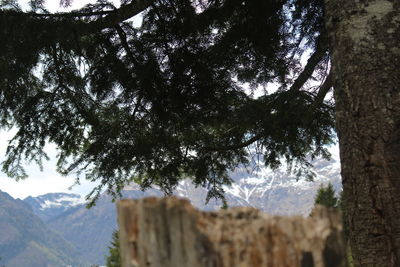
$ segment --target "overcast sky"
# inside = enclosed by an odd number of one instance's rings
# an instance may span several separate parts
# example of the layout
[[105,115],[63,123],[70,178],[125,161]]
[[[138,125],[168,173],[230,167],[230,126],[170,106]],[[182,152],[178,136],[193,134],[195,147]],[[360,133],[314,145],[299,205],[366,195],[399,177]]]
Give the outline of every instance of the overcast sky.
[[[69,189],[75,182],[75,176],[65,177],[56,172],[56,162],[55,157],[57,153],[54,145],[47,145],[46,151],[50,157],[50,161],[44,163],[43,173],[35,163],[25,165],[28,176],[30,177],[24,180],[16,181],[8,177],[2,172],[0,172],[0,190],[8,193],[15,198],[24,198],[30,195],[35,196],[41,195],[50,192],[64,192],[77,193],[81,195],[89,194],[90,190],[97,184],[88,182],[83,179],[81,185],[75,185],[70,191]],[[0,162],[3,162],[7,145],[7,141],[12,138],[13,134],[12,132],[1,131],[0,134]]]

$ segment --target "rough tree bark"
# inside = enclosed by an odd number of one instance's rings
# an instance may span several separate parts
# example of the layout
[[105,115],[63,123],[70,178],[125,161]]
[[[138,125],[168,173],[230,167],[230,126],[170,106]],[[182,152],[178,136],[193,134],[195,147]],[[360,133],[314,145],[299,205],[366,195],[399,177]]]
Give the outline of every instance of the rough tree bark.
[[304,218],[299,216],[291,217],[273,217],[252,208],[237,208],[212,212],[201,212],[193,208],[187,200],[172,198],[159,199],[154,198],[136,200],[123,200],[118,203],[118,213],[120,244],[123,267],[231,267],[272,267],[276,266],[299,267],[345,267],[345,250],[341,231],[342,227],[340,214],[322,207],[315,209],[312,217]]
[[400,266],[400,67],[400,0],[325,0],[328,32],[330,32],[332,60],[332,69],[335,87],[336,119],[340,150],[344,195],[347,205],[347,216],[345,220],[348,225],[355,266]]

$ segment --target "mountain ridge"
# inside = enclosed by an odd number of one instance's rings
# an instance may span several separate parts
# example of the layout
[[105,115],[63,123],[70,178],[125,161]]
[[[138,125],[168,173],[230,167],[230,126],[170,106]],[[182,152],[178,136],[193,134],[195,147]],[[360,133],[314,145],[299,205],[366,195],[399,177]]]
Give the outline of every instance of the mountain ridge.
[[42,220],[46,222],[50,219],[55,217],[60,214],[68,210],[72,207],[85,203],[84,199],[78,194],[64,193],[49,193],[35,197],[29,196],[22,200],[26,203],[31,206],[35,214],[39,216]]
[[[224,186],[225,194],[229,206],[252,206],[274,215],[292,215],[296,214],[305,216],[309,214],[314,204],[315,193],[322,184],[332,183],[339,194],[341,189],[340,170],[340,163],[334,157],[331,161],[317,160],[313,162],[316,175],[314,182],[309,182],[304,179],[299,179],[295,176],[287,173],[285,167],[273,171],[269,169],[263,168],[238,168],[229,175],[234,181],[231,186]],[[108,252],[108,248],[112,233],[117,227],[117,222],[115,205],[109,195],[102,194],[94,207],[88,210],[84,204],[78,203],[73,206],[70,202],[67,209],[60,213],[50,211],[46,214],[53,214],[53,217],[47,217],[47,226],[72,244],[85,255],[85,260],[94,264],[104,265],[104,257]],[[182,180],[174,191],[175,196],[189,198],[193,205],[202,210],[219,210],[223,203],[219,200],[211,199],[209,203],[205,204],[207,190],[201,187],[196,187],[188,180]],[[122,191],[123,198],[140,198],[150,196],[161,197],[165,195],[159,190],[152,188],[144,192],[140,190],[140,186],[132,183]],[[58,206],[45,205],[35,211],[45,213],[47,209],[57,209]],[[52,202],[59,203],[54,197],[58,195],[54,193],[47,196]],[[40,196],[42,203],[46,203],[46,197]],[[81,198],[75,195],[76,200]],[[61,193],[60,198],[65,197]]]
[[0,191],[0,248],[2,263],[7,266],[30,267],[36,267],[40,266],[53,267],[67,266],[71,265],[75,267],[80,266],[84,266],[84,264],[78,260],[79,256],[79,252],[68,242],[47,227],[45,223],[34,213],[32,208],[22,200],[13,198],[7,193]]

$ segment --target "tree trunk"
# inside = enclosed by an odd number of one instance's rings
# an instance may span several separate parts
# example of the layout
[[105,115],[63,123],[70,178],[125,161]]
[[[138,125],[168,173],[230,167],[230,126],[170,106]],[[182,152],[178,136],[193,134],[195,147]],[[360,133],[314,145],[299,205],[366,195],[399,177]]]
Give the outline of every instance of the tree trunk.
[[349,229],[349,237],[356,266],[400,266],[400,0],[325,0],[327,29],[330,34],[333,73],[335,86],[336,119],[340,150],[344,195],[347,205],[347,215],[345,219]]
[[120,244],[123,267],[234,267],[279,267],[345,267],[345,255],[340,214],[321,207],[315,209],[312,217],[304,218],[299,216],[291,217],[273,217],[252,208],[237,208],[212,212],[201,212],[193,208],[187,200],[172,198],[159,199],[154,198],[136,200],[123,200],[118,203],[118,215]]

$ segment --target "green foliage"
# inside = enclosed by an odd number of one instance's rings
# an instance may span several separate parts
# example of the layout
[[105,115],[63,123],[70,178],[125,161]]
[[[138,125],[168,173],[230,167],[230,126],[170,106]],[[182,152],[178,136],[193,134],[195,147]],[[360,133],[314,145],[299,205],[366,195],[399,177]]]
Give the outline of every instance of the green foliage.
[[119,241],[119,235],[117,230],[116,229],[113,233],[112,237],[111,246],[109,246],[109,254],[106,258],[106,266],[109,267],[120,267],[122,266],[121,259]]
[[332,184],[330,183],[326,186],[321,185],[317,192],[317,194],[315,200],[315,204],[317,204],[325,206],[331,208],[338,208],[339,206],[339,200],[335,195],[335,191]]
[[[332,144],[334,121],[332,102],[317,102],[318,88],[290,89],[296,77],[302,77],[301,85],[307,80],[324,78],[327,67],[327,49],[320,45],[323,41],[323,10],[321,0],[288,0],[284,1],[248,0],[197,1],[183,0],[125,1],[119,12],[111,2],[100,0],[76,12],[52,15],[41,6],[42,1],[33,1],[32,12],[24,13],[11,1],[2,1],[0,12],[0,51],[0,127],[8,129],[14,127],[18,129],[7,150],[7,157],[2,166],[5,173],[17,179],[27,177],[22,165],[25,160],[40,163],[48,157],[43,150],[45,144],[50,141],[59,147],[58,168],[62,174],[84,174],[85,179],[101,181],[88,197],[95,201],[104,186],[116,197],[122,188],[134,179],[141,182],[143,189],[156,184],[169,195],[182,177],[190,177],[196,185],[209,188],[209,197],[223,197],[223,185],[231,183],[227,173],[240,164],[247,164],[250,153],[259,153],[268,167],[277,168],[284,159],[299,177],[311,177],[307,157],[330,157],[324,145]],[[319,49],[320,57],[310,71],[301,76],[300,59],[306,48]],[[153,3],[142,13],[143,21],[141,27],[135,27],[128,16],[138,2]],[[279,85],[279,91],[267,92],[256,98],[244,87],[244,83],[250,85],[250,91],[274,83]]]

